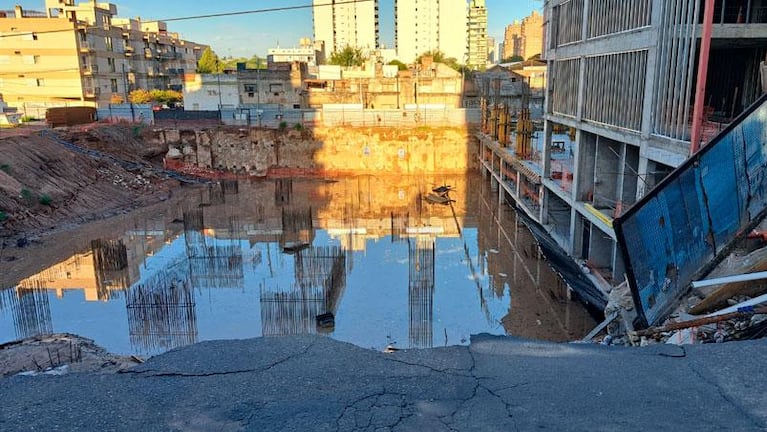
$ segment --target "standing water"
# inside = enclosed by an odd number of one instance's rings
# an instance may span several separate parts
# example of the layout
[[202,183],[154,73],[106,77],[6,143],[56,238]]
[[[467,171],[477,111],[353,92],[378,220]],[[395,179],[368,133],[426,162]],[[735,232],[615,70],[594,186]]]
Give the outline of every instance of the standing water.
[[204,340],[315,333],[369,348],[425,348],[468,343],[471,334],[487,333],[557,341],[579,339],[596,324],[582,304],[569,298],[566,286],[549,267],[529,232],[480,176],[438,176],[430,177],[361,177],[333,180],[228,181],[201,189],[181,205],[171,205],[153,217],[129,217],[116,220],[113,238],[88,238],[88,225],[72,233],[76,254],[60,257],[59,263],[0,290],[0,343],[44,333],[69,332],[88,337],[114,353],[148,355]]

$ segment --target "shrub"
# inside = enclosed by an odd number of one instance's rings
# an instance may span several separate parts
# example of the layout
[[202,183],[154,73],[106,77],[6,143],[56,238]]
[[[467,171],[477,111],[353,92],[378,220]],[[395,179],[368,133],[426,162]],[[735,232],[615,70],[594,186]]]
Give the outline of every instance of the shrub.
[[5,172],[9,174],[10,174],[10,165],[8,164],[0,164],[0,170]]
[[20,197],[24,200],[30,202],[34,201],[35,199],[35,194],[28,189],[25,188],[21,190]]
[[281,130],[285,130],[287,127],[287,122],[283,121],[281,122],[280,122],[278,127],[280,131]]
[[49,206],[51,205],[53,200],[52,199],[48,194],[44,194],[40,196],[39,196],[38,200],[40,204],[47,206]]
[[0,222],[3,222],[8,219],[8,216],[6,212],[4,211],[0,211]]
[[29,122],[37,120],[35,117],[29,115],[25,115],[21,117],[20,121],[23,123]]
[[303,129],[303,125],[300,123],[296,123],[293,128],[298,131],[304,130]]

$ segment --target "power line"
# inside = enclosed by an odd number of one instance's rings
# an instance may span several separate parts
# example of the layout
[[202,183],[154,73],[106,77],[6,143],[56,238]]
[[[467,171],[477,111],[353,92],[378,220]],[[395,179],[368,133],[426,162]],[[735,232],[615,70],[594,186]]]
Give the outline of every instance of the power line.
[[[140,21],[143,23],[168,22],[222,17],[275,12],[295,10],[319,7],[371,2],[376,0],[343,0],[330,3],[288,6],[260,9],[209,14],[180,17],[174,17],[163,19],[159,19],[144,21]],[[69,32],[75,30],[75,28],[68,28],[39,31],[32,31],[0,34],[0,39],[11,37],[21,37],[29,35],[34,35],[54,33]],[[85,29],[103,29],[103,27],[98,25],[86,26]],[[119,26],[111,26],[117,28],[122,28]]]
[[337,1],[334,3],[329,3],[314,5],[301,5],[280,7],[243,11],[201,15],[154,20],[146,22],[156,22],[160,21],[164,22],[199,19],[220,17],[229,16],[252,14],[273,12],[293,10],[304,9],[309,8],[340,5],[371,2],[376,0],[346,0],[344,1]]

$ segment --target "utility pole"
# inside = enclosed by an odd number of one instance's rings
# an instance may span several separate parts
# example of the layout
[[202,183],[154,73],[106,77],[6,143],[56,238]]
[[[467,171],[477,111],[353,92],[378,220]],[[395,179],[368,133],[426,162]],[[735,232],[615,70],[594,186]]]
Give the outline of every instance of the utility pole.
[[260,69],[261,71],[260,62],[260,57],[257,63],[257,84],[256,88],[257,96],[257,108],[258,128],[261,128],[261,120],[260,99],[260,94],[261,90],[260,83]]
[[135,122],[135,112],[134,107],[132,102],[129,98],[129,94],[127,74],[125,63],[124,61],[122,64],[122,71],[124,86],[124,90],[125,102],[129,103],[131,114],[132,122]]
[[217,59],[216,62],[216,71],[217,83],[218,91],[219,105],[218,103],[219,118],[220,122],[223,122],[222,109],[222,102],[221,87],[220,78],[219,63]]

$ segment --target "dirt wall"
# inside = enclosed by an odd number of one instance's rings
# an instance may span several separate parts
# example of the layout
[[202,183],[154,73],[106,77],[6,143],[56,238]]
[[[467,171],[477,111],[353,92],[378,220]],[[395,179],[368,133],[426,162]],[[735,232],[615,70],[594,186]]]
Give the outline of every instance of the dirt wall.
[[464,128],[439,128],[425,127],[405,129],[372,127],[368,128],[318,128],[307,130],[244,129],[222,128],[207,130],[186,130],[168,129],[156,130],[149,139],[151,145],[171,147],[169,156],[182,158],[186,162],[200,167],[255,174],[264,174],[272,168],[307,169],[339,174],[372,175],[383,173],[391,174],[462,173],[477,167],[476,155],[477,143],[470,131]]

